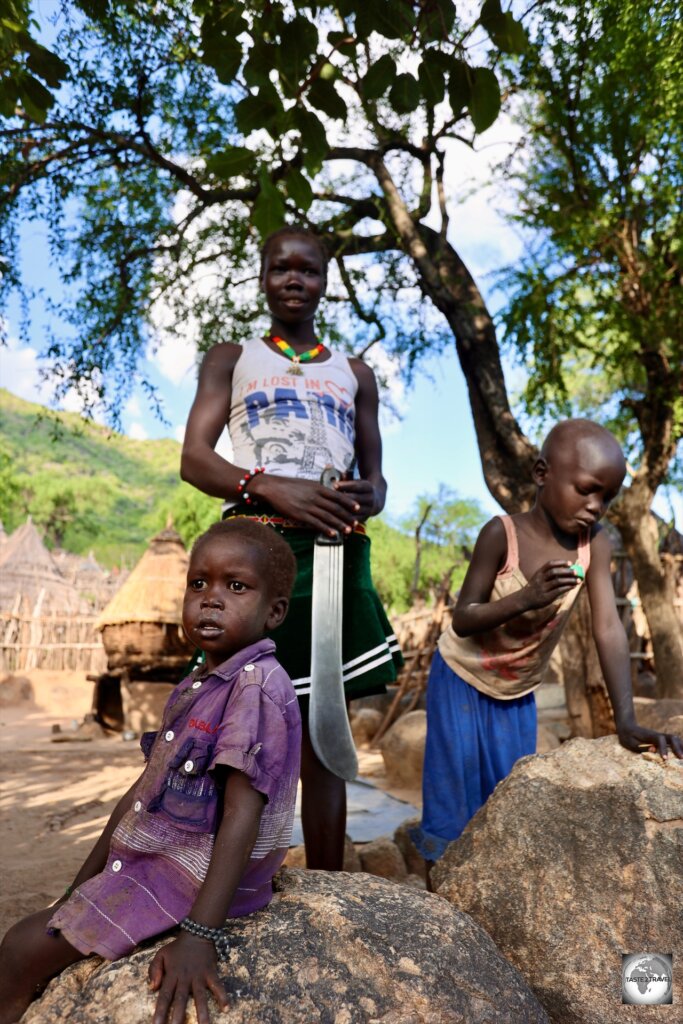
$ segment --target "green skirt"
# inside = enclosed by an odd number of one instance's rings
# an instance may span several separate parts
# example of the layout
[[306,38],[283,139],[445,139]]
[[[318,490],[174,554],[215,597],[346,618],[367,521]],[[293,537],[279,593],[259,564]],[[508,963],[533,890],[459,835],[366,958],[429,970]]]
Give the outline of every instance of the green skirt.
[[[372,582],[370,567],[370,539],[365,534],[354,532],[344,540],[344,580],[342,626],[342,668],[345,692],[348,699],[384,693],[387,684],[395,681],[403,660],[397,639]],[[298,697],[308,698],[311,690],[311,635],[313,556],[315,533],[309,529],[271,524],[289,544],[297,560],[298,571],[285,621],[269,635],[276,644],[276,656],[291,678]],[[243,507],[229,511],[227,516],[244,514]],[[261,518],[256,512],[249,517]]]

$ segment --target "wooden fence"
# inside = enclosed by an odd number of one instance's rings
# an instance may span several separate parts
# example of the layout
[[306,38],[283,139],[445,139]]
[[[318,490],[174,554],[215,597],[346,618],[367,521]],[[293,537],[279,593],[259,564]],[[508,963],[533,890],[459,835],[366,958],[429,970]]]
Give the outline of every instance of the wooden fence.
[[31,613],[27,613],[18,600],[10,611],[0,611],[0,671],[9,672],[28,671],[32,669],[73,670],[100,673],[106,670],[106,656],[99,631],[95,629],[96,615],[81,614],[68,616],[57,613],[45,614],[42,609],[43,601],[41,592]]

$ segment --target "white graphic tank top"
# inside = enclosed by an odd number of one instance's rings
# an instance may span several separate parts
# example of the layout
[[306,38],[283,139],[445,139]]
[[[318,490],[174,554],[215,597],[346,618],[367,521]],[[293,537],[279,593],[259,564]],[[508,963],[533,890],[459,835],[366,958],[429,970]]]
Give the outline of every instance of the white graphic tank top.
[[292,362],[285,356],[271,349],[260,339],[246,342],[234,368],[229,422],[234,464],[245,469],[263,465],[269,474],[318,480],[325,467],[331,465],[343,473],[350,468],[355,454],[355,397],[359,386],[346,355],[332,351],[328,361],[301,364],[302,376],[291,375]]

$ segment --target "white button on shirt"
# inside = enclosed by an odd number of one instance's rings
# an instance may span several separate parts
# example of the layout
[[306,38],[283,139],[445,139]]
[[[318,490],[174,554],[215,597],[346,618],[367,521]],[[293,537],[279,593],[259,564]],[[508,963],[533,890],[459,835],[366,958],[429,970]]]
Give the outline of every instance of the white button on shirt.
[[191,760],[189,760],[185,762],[184,766],[184,770],[188,773],[192,771],[194,767],[194,762]]
[[254,665],[250,663],[244,666],[244,670],[245,672],[249,672],[253,671],[255,667]]
[[123,866],[121,860],[117,860],[113,862],[112,866],[112,870],[117,873],[121,871],[122,867]]
[[192,689],[198,689],[201,687],[202,683],[199,679],[198,681],[195,681],[192,685]]
[[168,730],[165,734],[165,740],[169,742],[173,740],[175,735],[173,731],[172,730]]
[[139,800],[135,802],[134,807],[134,812],[139,812],[142,808],[142,804]]

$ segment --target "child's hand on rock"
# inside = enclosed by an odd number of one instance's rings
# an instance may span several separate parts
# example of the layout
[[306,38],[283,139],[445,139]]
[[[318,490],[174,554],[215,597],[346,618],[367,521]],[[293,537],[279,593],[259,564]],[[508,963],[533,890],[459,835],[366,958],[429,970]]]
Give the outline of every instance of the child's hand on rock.
[[662,758],[666,758],[670,748],[678,758],[683,758],[683,739],[675,734],[667,734],[639,726],[634,721],[624,725],[619,725],[617,731],[620,744],[631,751],[638,752],[651,749],[660,754]]
[[184,932],[157,952],[150,965],[148,974],[151,990],[159,992],[152,1024],[184,1024],[186,1007],[190,997],[194,998],[198,1024],[210,1024],[207,990],[211,992],[222,1011],[228,1007],[228,998],[218,975],[215,950],[211,941]]

